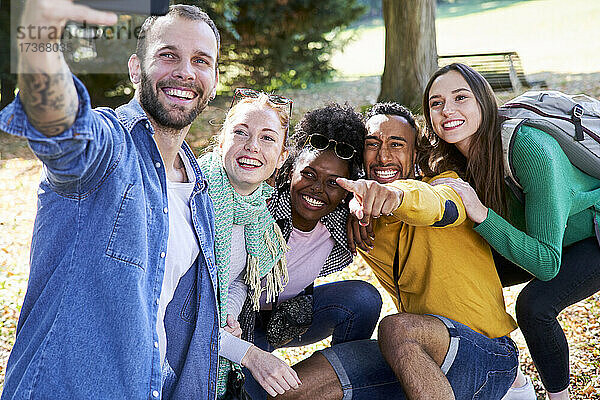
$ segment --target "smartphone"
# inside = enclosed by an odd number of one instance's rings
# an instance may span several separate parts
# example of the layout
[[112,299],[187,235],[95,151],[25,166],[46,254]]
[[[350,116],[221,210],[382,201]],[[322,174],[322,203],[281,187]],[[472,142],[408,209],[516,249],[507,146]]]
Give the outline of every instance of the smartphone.
[[74,3],[83,4],[95,9],[126,14],[133,14],[154,15],[159,16],[164,15],[168,12],[169,6],[169,0],[74,0]]

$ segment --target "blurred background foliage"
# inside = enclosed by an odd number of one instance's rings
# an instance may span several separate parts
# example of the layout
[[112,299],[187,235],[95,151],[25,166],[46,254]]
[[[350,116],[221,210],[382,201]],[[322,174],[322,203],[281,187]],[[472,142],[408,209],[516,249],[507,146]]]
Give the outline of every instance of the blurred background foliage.
[[366,8],[356,0],[229,0],[225,2],[201,1],[184,1],[190,4],[198,4],[216,19],[217,24],[221,29],[222,38],[220,67],[222,90],[229,91],[234,86],[249,86],[269,90],[280,88],[305,88],[307,84],[321,82],[329,79],[334,71],[329,62],[332,52],[344,45],[339,33],[364,13]]
[[[228,95],[238,86],[249,86],[269,91],[281,88],[305,88],[312,83],[324,82],[333,76],[334,70],[330,63],[331,53],[340,49],[350,38],[339,34],[366,12],[372,1],[362,0],[175,0],[171,3],[193,4],[202,7],[213,19],[221,32],[221,49],[219,66],[220,76],[219,92]],[[75,51],[66,54],[67,61],[89,90],[93,105],[115,107],[129,100],[133,92],[127,73],[89,73],[100,70],[114,71],[116,64],[124,66],[125,62],[135,49],[135,40],[125,37],[114,40],[98,40],[93,43],[75,32],[77,25],[72,24],[67,27],[73,30],[73,34],[65,35]],[[129,32],[143,23],[144,16],[121,16],[117,28]],[[5,75],[9,66],[2,65]],[[5,79],[3,87],[12,82]],[[9,79],[15,76],[7,73]],[[9,99],[3,96],[3,103]],[[90,56],[91,51],[98,55]]]
[[[180,3],[197,5],[206,11],[216,23],[221,33],[220,76],[220,93],[230,94],[236,86],[250,86],[268,91],[281,88],[305,88],[312,83],[322,82],[331,78],[334,71],[330,63],[331,54],[342,47],[351,38],[339,34],[363,14],[377,1],[371,0],[172,0],[172,4]],[[68,62],[90,91],[93,105],[116,107],[129,99],[133,91],[126,73],[90,73],[90,71],[107,70],[114,71],[116,63],[122,66],[135,49],[135,41],[126,37],[115,40],[97,40],[92,43],[84,37],[77,38],[75,33],[67,36],[74,48],[73,52],[66,54]],[[8,93],[14,90],[16,80],[10,69],[9,46],[2,46],[2,55],[0,63],[3,91],[2,105],[6,105],[11,99]],[[141,26],[144,16],[121,16],[117,28],[129,29]],[[0,40],[9,35],[8,2],[2,2],[4,22],[0,28]],[[70,24],[68,28],[76,30],[78,25]],[[90,51],[99,54],[90,57]]]
[[[333,54],[354,38],[343,32],[349,27],[373,21],[382,21],[382,0],[171,0],[171,2],[197,5],[207,11],[219,28],[222,36],[219,93],[231,95],[233,87],[248,86],[265,90],[305,88],[312,84],[326,81],[333,77],[335,72],[330,61]],[[135,40],[124,38],[120,40],[98,40],[92,45],[84,38],[70,38],[75,50],[65,55],[72,68],[89,89],[93,105],[115,107],[128,101],[134,91],[126,73],[124,61],[134,52]],[[0,13],[0,40],[3,44],[0,49],[0,108],[12,101],[17,78],[11,73],[9,43],[10,34],[9,1],[2,1]],[[130,33],[144,22],[144,16],[122,16],[117,27],[127,29]],[[439,5],[481,2],[470,0],[436,0]],[[115,65],[120,66],[119,73],[91,73],[91,71],[115,71]],[[90,49],[97,50],[97,56],[89,56]]]

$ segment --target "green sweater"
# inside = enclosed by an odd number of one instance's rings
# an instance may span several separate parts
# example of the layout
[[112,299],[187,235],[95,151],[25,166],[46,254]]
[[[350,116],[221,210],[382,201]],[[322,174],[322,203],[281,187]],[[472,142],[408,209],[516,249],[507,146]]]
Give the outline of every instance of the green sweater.
[[474,228],[492,246],[501,254],[514,263],[520,266],[541,280],[549,280],[555,277],[561,266],[562,248],[576,242],[595,235],[594,218],[600,223],[600,216],[595,213],[600,210],[600,180],[585,174],[573,166],[555,139],[545,133],[534,128],[522,127],[516,134],[512,152],[514,169],[518,180],[524,190],[525,200],[524,205],[520,204],[514,196],[510,196],[509,207],[509,217],[513,225],[490,209],[487,218]]

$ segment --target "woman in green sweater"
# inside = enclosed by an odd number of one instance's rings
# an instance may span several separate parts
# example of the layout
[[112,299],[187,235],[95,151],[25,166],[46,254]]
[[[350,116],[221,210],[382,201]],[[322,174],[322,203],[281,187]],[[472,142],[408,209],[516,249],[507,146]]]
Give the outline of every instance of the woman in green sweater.
[[600,288],[600,249],[595,227],[600,219],[600,181],[585,174],[572,165],[554,138],[534,128],[523,127],[516,133],[512,150],[513,164],[518,179],[524,190],[524,204],[518,201],[504,183],[503,157],[496,102],[491,87],[480,74],[464,64],[451,64],[440,69],[432,76],[425,90],[423,106],[428,132],[432,141],[430,164],[434,170],[460,170],[465,181],[450,179],[436,181],[451,186],[462,197],[468,216],[475,224],[475,229],[500,254],[534,276],[518,296],[516,307],[517,319],[550,400],[569,399],[569,362],[568,345],[563,331],[556,318],[563,309],[596,293]]

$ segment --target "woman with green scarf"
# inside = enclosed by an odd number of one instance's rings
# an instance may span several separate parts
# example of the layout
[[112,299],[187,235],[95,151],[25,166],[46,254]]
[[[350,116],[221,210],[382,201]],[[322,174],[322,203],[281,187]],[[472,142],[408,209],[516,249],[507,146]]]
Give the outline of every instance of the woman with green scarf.
[[267,200],[274,190],[264,182],[284,163],[288,153],[286,146],[292,101],[284,97],[257,92],[251,89],[237,89],[234,96],[234,103],[240,99],[228,112],[219,136],[218,148],[200,158],[199,163],[209,185],[209,193],[213,201],[215,216],[215,255],[219,279],[220,357],[217,389],[219,397],[223,397],[227,389],[227,380],[234,363],[246,366],[253,376],[270,395],[282,394],[287,390],[298,387],[300,382],[295,372],[286,364],[276,357],[241,339],[241,330],[237,320],[247,295],[257,311],[261,292],[261,279],[266,281],[267,298],[274,299],[287,283],[287,270],[285,262],[286,243],[277,225],[267,209]]

